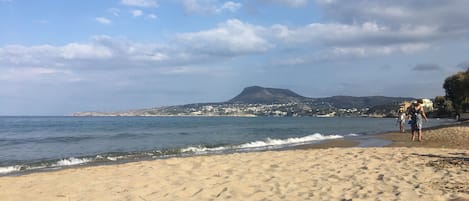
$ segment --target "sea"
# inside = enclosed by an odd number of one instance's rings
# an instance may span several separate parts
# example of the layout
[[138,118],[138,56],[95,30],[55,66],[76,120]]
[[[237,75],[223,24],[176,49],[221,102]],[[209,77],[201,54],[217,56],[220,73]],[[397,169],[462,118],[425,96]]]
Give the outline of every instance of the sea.
[[[21,174],[39,171],[46,171],[79,166],[110,164],[144,160],[156,160],[171,157],[184,157],[198,155],[289,149],[302,145],[321,143],[328,139],[347,138],[353,139],[359,142],[361,147],[374,146],[384,146],[390,142],[376,138],[376,134],[398,130],[396,119],[388,118],[328,118],[306,117],[70,117],[66,116],[54,117],[18,117],[6,116],[0,118],[0,176]],[[454,120],[444,119],[431,119],[423,126],[427,127],[454,123]]]

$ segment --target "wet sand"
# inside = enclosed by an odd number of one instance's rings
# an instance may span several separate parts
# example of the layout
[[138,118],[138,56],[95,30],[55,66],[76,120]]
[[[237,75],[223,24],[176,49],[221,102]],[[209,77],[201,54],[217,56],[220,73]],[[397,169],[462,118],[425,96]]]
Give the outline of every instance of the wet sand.
[[[422,142],[418,142],[417,139],[413,142],[411,139],[412,135],[410,129],[406,130],[403,134],[397,130],[393,132],[388,132],[371,137],[371,139],[380,139],[389,141],[389,144],[384,147],[415,147],[438,148],[469,149],[469,121],[456,124],[439,126],[428,128],[424,128],[422,132],[423,139]],[[323,143],[310,145],[298,146],[301,149],[317,149],[341,147],[357,147],[361,143],[357,140],[349,139],[335,139],[329,140]]]
[[423,141],[421,142],[416,141],[414,142],[411,141],[411,132],[412,131],[408,130],[404,133],[396,132],[392,132],[386,133],[380,136],[384,139],[389,140],[392,142],[389,146],[394,147],[416,147],[439,148],[469,149],[469,122],[465,122],[457,125],[441,126],[425,129],[422,132]]

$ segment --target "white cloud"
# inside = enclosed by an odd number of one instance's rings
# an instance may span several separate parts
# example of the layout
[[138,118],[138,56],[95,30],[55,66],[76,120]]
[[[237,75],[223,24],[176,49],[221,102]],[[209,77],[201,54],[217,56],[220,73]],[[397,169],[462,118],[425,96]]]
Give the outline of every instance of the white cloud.
[[[0,64],[5,63],[7,66],[12,65],[25,65],[32,66],[44,63],[49,58],[53,55],[57,55],[57,51],[54,46],[46,45],[35,46],[29,47],[18,45],[7,45],[0,49]],[[0,65],[1,67],[6,65]]]
[[383,7],[379,6],[376,6],[369,8],[365,11],[367,12],[371,15],[373,15],[385,17],[401,18],[410,17],[412,14],[412,12],[411,12],[405,8],[396,6]]
[[180,62],[180,57],[172,60],[172,57],[176,57],[182,53],[176,52],[162,45],[147,43],[139,43],[107,36],[95,36],[90,43],[71,43],[61,46],[44,45],[36,46],[9,45],[0,48],[0,68],[11,67],[17,67],[44,66],[62,68],[93,68],[97,65],[104,67],[125,68],[129,66],[142,66],[153,65],[163,62]]
[[230,1],[226,2],[216,11],[220,12],[224,12],[222,11],[227,10],[231,12],[235,12],[242,7],[242,4],[241,3],[237,3]]
[[404,54],[410,54],[421,51],[425,50],[431,47],[429,44],[418,43],[414,44],[410,44],[379,46],[351,46],[343,47],[339,46],[329,47],[323,47],[316,51],[308,54],[301,54],[287,55],[276,58],[271,62],[275,65],[289,66],[293,66],[305,64],[309,63],[324,62],[344,60],[353,59],[361,59],[382,56],[388,56],[399,53]]
[[315,1],[319,4],[332,4],[336,2],[336,0],[317,0]]
[[76,76],[69,70],[63,70],[51,68],[37,67],[25,67],[23,68],[16,68],[0,69],[0,81],[28,81],[39,80],[49,78],[53,78],[71,82],[75,81],[79,81],[81,79]]
[[155,20],[158,18],[157,15],[153,14],[148,14],[147,17],[148,19]]
[[195,65],[210,61],[211,62],[222,61],[228,57],[236,57],[251,54],[259,54],[270,50],[275,46],[262,36],[262,32],[266,32],[265,28],[248,24],[236,19],[232,19],[220,24],[216,28],[201,31],[176,34],[172,40],[168,41],[168,44],[146,43],[141,43],[120,38],[115,38],[107,36],[95,36],[89,42],[81,43],[70,43],[58,46],[48,45],[31,46],[17,45],[11,45],[0,47],[0,68],[9,67],[19,67],[42,66],[62,68],[66,69],[71,68],[75,69],[90,68],[127,68],[130,66],[137,68],[151,67],[156,68],[166,66],[176,66]]
[[263,1],[271,3],[275,3],[284,5],[292,7],[300,7],[305,6],[308,2],[308,0],[263,0]]
[[324,14],[324,19],[346,24],[361,23],[371,21],[391,27],[398,30],[401,26],[425,26],[436,27],[438,33],[447,35],[449,37],[464,37],[468,35],[469,29],[469,12],[467,12],[467,0],[454,0],[442,2],[440,1],[401,0],[388,1],[386,0],[379,0],[371,1],[365,0],[343,1],[332,1],[318,0],[317,2]]
[[96,60],[94,61],[112,58],[114,55],[113,50],[105,46],[97,44],[87,44],[72,43],[62,46],[41,45],[37,46],[8,45],[0,48],[0,68],[5,67],[19,67],[42,66],[51,66],[60,67],[65,66],[71,62],[77,61]]
[[143,11],[141,10],[132,10],[131,13],[134,17],[138,17],[142,15],[143,15]]
[[[386,56],[397,53],[404,54],[410,54],[426,50],[434,46],[436,41],[446,40],[446,36],[440,33],[437,27],[429,25],[413,25],[409,24],[398,27],[387,26],[376,22],[367,22],[351,24],[339,23],[315,23],[299,27],[292,27],[280,24],[273,25],[269,27],[258,26],[235,19],[231,19],[210,29],[193,32],[174,34],[174,37],[165,44],[142,43],[106,36],[97,36],[87,43],[71,43],[61,46],[44,45],[40,46],[29,46],[13,45],[0,48],[0,67],[4,64],[16,66],[46,66],[71,65],[80,68],[86,68],[89,62],[101,63],[105,66],[113,66],[117,68],[129,66],[143,67],[150,66],[158,67],[170,65],[187,65],[239,57],[245,55],[252,55],[268,53],[275,54],[284,50],[295,53],[296,55],[283,54],[290,59],[281,58],[286,62],[295,64],[327,60],[355,58],[364,58],[376,56]],[[145,18],[156,19],[157,15],[149,14]],[[136,12],[138,17],[144,14]]]
[[158,3],[154,0],[121,0],[121,3],[125,5],[132,6],[143,7],[152,8],[150,7],[156,8],[158,7]]
[[293,29],[283,25],[275,25],[271,27],[271,31],[272,36],[279,39],[288,45],[295,45],[306,44],[309,46],[315,46],[319,45],[328,46],[355,47],[354,46],[378,46],[400,45],[420,43],[429,43],[439,36],[434,27],[424,26],[404,26],[399,29],[393,30],[392,28],[372,22],[366,22],[362,24],[354,24],[350,25],[346,24],[331,23],[331,24],[316,23]]
[[185,11],[190,13],[207,14],[211,14],[216,12],[216,9],[214,5],[207,3],[206,3],[203,5],[200,4],[198,0],[183,0],[183,4]]
[[[388,55],[396,53],[410,54],[416,52],[425,50],[433,46],[433,41],[440,36],[435,34],[435,28],[426,26],[407,26],[396,29],[372,22],[351,25],[335,23],[331,24],[314,23],[301,27],[291,27],[279,24],[268,27],[258,26],[243,22],[237,19],[230,19],[214,28],[195,32],[175,34],[173,38],[165,44],[140,43],[120,38],[114,38],[107,36],[97,36],[87,43],[71,43],[61,46],[42,45],[38,46],[29,46],[13,45],[0,47],[0,66],[60,66],[73,66],[79,68],[88,68],[88,64],[92,62],[99,63],[105,66],[123,67],[132,66],[151,66],[182,65],[221,60],[230,57],[234,58],[239,56],[269,53],[285,50],[299,54],[290,58],[290,63],[297,63],[324,60],[331,60],[335,58],[350,58],[355,57],[362,58],[379,55]],[[304,58],[297,56],[305,54],[304,50],[315,50]],[[148,18],[152,18],[149,14]]]
[[408,44],[403,44],[399,46],[399,50],[404,53],[409,54],[422,51],[430,48],[431,46],[430,44],[426,43],[410,43]]
[[111,8],[107,10],[109,11],[107,12],[109,12],[115,16],[119,16],[120,14],[120,10],[116,8]]
[[59,55],[63,58],[68,59],[104,59],[111,58],[113,55],[112,51],[107,47],[87,44],[72,43],[65,46],[59,48],[61,54]]
[[104,24],[110,24],[112,21],[104,17],[98,17],[94,19],[99,23]]
[[243,4],[230,1],[225,2],[219,6],[217,1],[209,0],[184,0],[182,1],[185,11],[189,13],[202,14],[219,14],[224,12],[225,11],[236,12],[240,7],[241,9],[242,5]]
[[330,52],[331,54],[326,56],[330,56],[334,59],[337,58],[358,57],[367,57],[383,55],[389,55],[396,52],[401,50],[401,46],[375,46],[373,47],[334,47]]
[[205,54],[222,55],[235,55],[251,53],[258,53],[266,51],[273,47],[272,45],[258,34],[263,28],[244,23],[236,19],[231,19],[214,29],[191,33],[179,34],[177,37],[178,41],[184,46],[190,47],[191,51],[205,53]]
[[158,74],[167,75],[194,75],[215,76],[222,76],[228,73],[225,70],[221,69],[216,69],[208,67],[194,66],[183,66],[181,67],[165,67],[158,70]]

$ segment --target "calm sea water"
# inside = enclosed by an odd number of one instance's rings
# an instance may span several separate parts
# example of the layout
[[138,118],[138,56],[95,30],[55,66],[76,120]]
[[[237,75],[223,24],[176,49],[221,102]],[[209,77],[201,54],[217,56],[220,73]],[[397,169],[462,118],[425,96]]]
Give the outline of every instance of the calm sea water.
[[[202,154],[249,151],[286,148],[297,145],[317,143],[327,139],[340,138],[361,138],[379,133],[398,129],[395,119],[375,118],[318,118],[308,117],[300,118],[258,117],[254,118],[232,117],[0,117],[0,174],[4,174],[64,167],[65,166],[149,159]],[[431,126],[450,123],[450,120],[431,120],[424,126]]]

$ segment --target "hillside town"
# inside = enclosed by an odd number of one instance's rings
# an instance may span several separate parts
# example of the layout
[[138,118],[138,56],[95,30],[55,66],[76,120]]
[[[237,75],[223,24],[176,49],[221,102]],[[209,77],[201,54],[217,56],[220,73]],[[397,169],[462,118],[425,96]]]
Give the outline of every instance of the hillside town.
[[[284,117],[310,116],[313,117],[396,117],[398,113],[404,111],[416,100],[415,98],[372,96],[367,97],[337,96],[321,98],[310,98],[299,95],[287,89],[264,88],[262,87],[255,86],[245,88],[241,93],[229,101],[217,103],[199,103],[183,105],[159,107],[144,109],[115,112],[78,112],[73,114],[73,116],[232,116],[255,117],[269,116]],[[426,111],[431,112],[434,110],[432,100],[428,99],[423,99],[423,104]]]
[[[359,108],[337,108],[329,103],[316,104],[300,103],[288,103],[266,104],[225,104],[221,103],[205,104],[195,104],[180,106],[173,106],[140,110],[134,110],[122,112],[112,112],[108,113],[100,112],[87,112],[75,113],[74,116],[240,116],[247,117],[270,116],[275,116],[279,117],[286,116],[291,116],[334,117],[395,117],[399,111],[405,111],[407,107],[409,107],[412,101],[403,101],[405,102],[390,105],[385,107],[390,109],[378,110],[369,107]],[[424,99],[424,106],[426,111],[433,111],[433,102],[429,99]]]

